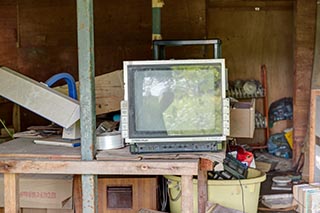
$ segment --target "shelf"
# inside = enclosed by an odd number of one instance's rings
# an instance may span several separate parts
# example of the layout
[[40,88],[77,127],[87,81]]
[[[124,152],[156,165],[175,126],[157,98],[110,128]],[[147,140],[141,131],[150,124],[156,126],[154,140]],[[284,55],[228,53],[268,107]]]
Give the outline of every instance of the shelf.
[[[237,99],[263,99],[263,113],[256,111],[255,114],[255,121],[256,125],[255,128],[260,130],[264,130],[265,134],[265,140],[263,144],[262,143],[248,144],[254,149],[261,149],[267,147],[267,142],[269,137],[268,116],[268,100],[267,77],[267,70],[265,65],[262,65],[260,69],[261,75],[261,82],[254,80],[245,80],[247,81],[239,80],[235,81],[229,84],[230,86],[226,92],[227,96]],[[256,114],[259,113],[259,115]]]
[[263,98],[265,97],[264,92],[260,93],[248,94],[243,91],[243,89],[228,89],[226,92],[227,97],[231,97],[237,99],[250,99],[254,98],[258,99],[259,98]]
[[229,87],[226,93],[228,97],[232,97],[238,99],[243,99],[260,98],[264,98],[266,93],[266,89],[264,87],[263,83],[259,82],[260,81],[249,79],[251,80],[238,80],[231,82],[229,82]]

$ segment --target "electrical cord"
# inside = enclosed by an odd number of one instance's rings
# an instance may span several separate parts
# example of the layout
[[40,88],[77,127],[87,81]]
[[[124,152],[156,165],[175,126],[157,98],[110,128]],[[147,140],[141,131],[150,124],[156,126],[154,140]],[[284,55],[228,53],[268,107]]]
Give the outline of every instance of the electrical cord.
[[0,118],[0,123],[1,123],[5,130],[11,138],[13,138],[13,134],[8,130],[3,120],[1,119]]
[[240,186],[241,190],[241,194],[242,206],[243,213],[245,213],[245,203],[244,198],[245,200],[244,193],[243,186],[240,179],[238,179]]
[[167,206],[168,202],[168,195],[167,182],[165,178],[163,177],[161,177],[160,194],[160,203],[161,211],[166,211]]

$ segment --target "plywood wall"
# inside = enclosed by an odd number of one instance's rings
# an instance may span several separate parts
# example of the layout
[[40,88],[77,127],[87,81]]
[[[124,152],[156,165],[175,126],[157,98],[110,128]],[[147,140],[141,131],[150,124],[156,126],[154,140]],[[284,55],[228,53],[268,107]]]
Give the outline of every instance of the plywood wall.
[[[77,79],[78,62],[77,53],[77,31],[76,8],[76,1],[72,0],[59,0],[55,1],[47,0],[40,1],[32,0],[19,0],[19,23],[18,27],[19,35],[18,62],[18,67],[19,71],[27,75],[40,81],[44,81],[54,74],[65,71],[71,73]],[[95,42],[96,76],[105,73],[122,68],[122,60],[151,58],[151,1],[149,5],[142,1],[111,1],[95,0],[94,5]]]
[[[226,60],[226,64],[229,70],[229,80],[244,79],[242,80],[253,79],[260,80],[260,65],[265,64],[267,68],[268,99],[270,104],[274,101],[284,97],[293,97],[293,34],[294,30],[293,7],[293,2],[289,1],[234,1],[216,0],[208,2],[208,15],[207,19],[208,37],[217,37],[222,39],[222,55]],[[258,105],[257,109],[262,113],[262,101],[257,100]],[[258,135],[257,142],[263,141],[263,133]]]
[[[17,66],[16,36],[17,33],[16,28],[16,0],[1,0],[0,3],[0,61],[0,66],[5,65],[12,68],[16,68]],[[11,125],[12,114],[12,110],[13,104],[8,102],[0,97],[0,104],[1,102],[0,111],[0,119],[4,120],[7,125]],[[1,124],[0,128],[2,128]]]
[[[75,2],[68,0],[65,1],[61,0],[53,1],[45,0],[41,1],[31,0],[15,0],[16,15],[15,22],[11,25],[15,27],[16,35],[15,37],[16,41],[15,49],[16,53],[16,65],[14,69],[25,75],[30,77],[38,81],[44,82],[54,74],[62,72],[68,72],[76,77],[77,68],[76,27],[76,22]],[[25,109],[21,108],[21,118],[22,130],[34,124],[43,125],[49,124],[50,122]]]
[[136,1],[126,0],[119,1],[115,0],[110,1],[100,0],[94,0],[95,18],[95,41],[96,73],[100,74],[112,71],[113,70],[122,69],[122,62],[125,60],[134,60],[151,59],[152,57],[151,45],[152,33],[152,20],[151,1],[146,1],[140,0]]
[[17,61],[16,51],[16,2],[12,0],[3,0],[1,1],[0,2],[0,41],[0,65],[6,65],[11,67],[14,68],[16,67],[16,59]]
[[[57,1],[45,0],[40,1],[32,0],[20,0],[16,3],[12,3],[13,11],[16,12],[16,5],[18,14],[10,25],[17,33],[17,37],[9,35],[11,39],[17,40],[19,45],[16,51],[17,67],[20,72],[40,81],[44,81],[54,74],[59,72],[66,71],[72,74],[77,78],[77,43],[76,2],[73,0],[55,0]],[[127,60],[152,59],[152,18],[151,1],[129,1],[131,0],[119,1],[113,0],[108,2],[103,0],[94,0],[95,43],[96,75],[98,75],[122,68],[122,61]],[[205,0],[198,1],[186,0],[181,1],[170,1],[166,2],[162,12],[162,30],[164,39],[196,39],[205,38],[206,33],[205,28]],[[200,54],[203,54],[202,48],[201,50]]]
[[[165,1],[165,4],[162,10],[162,33],[163,39],[167,40],[178,39],[206,39],[206,0],[184,0],[174,1],[170,1]],[[190,46],[186,47],[170,47],[166,49],[166,54],[167,58],[177,58],[175,59],[184,58],[202,58],[206,57],[206,52],[203,46]]]
[[[34,0],[28,0],[8,1],[0,0],[0,10],[1,14],[0,23],[0,41],[1,45],[0,52],[0,64],[13,68],[21,73],[34,79],[43,82],[56,73],[64,72],[68,72],[78,79],[77,33],[76,4],[76,0],[44,0],[40,1]],[[96,49],[95,48],[96,70],[96,75],[98,75],[122,68],[122,60],[151,58],[151,0],[148,5],[143,1],[114,1],[94,0],[95,39]],[[44,120],[34,114],[22,109],[21,118],[22,130],[28,126],[38,124],[44,124]],[[0,106],[3,110],[4,105]]]
[[[45,81],[54,74],[62,72],[68,72],[78,79],[76,0],[14,0],[0,0],[0,10],[1,14],[0,21],[0,64],[10,67],[38,81]],[[121,69],[123,60],[133,60],[152,59],[152,14],[151,1],[140,0],[136,1],[125,0],[121,1],[113,0],[108,1],[102,0],[94,0],[95,41],[95,71],[97,75]],[[165,2],[162,17],[162,26],[164,39],[178,39],[205,38],[205,0],[198,1],[184,0],[182,1],[171,1]],[[46,122],[32,113],[23,110],[21,114],[23,129],[28,126]],[[193,51],[196,56],[203,56],[203,49]],[[10,107],[5,109],[3,104],[0,111],[9,112]],[[7,121],[12,115],[7,115]],[[187,50],[188,55],[192,53]]]
[[77,68],[76,16],[75,1],[65,0],[52,1],[48,0],[39,1],[35,0],[19,0],[17,4],[18,8],[18,22],[17,26],[18,36],[18,71],[30,77],[39,81],[44,81],[51,77],[54,74],[62,72],[69,72],[74,75],[76,74]]

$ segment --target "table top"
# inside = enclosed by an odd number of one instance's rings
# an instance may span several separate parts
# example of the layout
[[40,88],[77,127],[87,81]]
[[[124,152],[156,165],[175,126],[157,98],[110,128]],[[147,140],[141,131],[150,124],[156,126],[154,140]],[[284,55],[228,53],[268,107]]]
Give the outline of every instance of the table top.
[[[30,138],[16,138],[16,139],[0,144],[0,159],[16,159],[49,160],[81,160],[81,147],[70,147],[47,145],[37,144],[33,143],[34,139]],[[175,153],[164,153],[142,154],[130,154],[129,147],[125,147],[125,148],[109,150],[98,151],[95,158],[99,161],[130,161],[153,160],[174,160],[197,159],[206,159],[215,162],[222,163],[225,156],[225,152],[197,152]]]
[[30,138],[16,138],[16,139],[0,144],[0,158],[5,159],[34,159],[57,160],[81,160],[81,151],[80,147],[65,147],[61,146],[41,145],[33,143],[34,139]]

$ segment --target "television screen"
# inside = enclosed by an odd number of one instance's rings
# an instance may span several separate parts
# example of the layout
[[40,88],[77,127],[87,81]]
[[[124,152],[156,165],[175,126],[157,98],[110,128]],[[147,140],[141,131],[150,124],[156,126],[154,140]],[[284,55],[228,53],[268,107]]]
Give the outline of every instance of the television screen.
[[149,138],[152,142],[152,138],[180,138],[196,140],[199,137],[219,137],[224,136],[223,115],[223,100],[225,97],[225,86],[224,59],[204,59],[200,60],[172,60],[124,62],[125,90],[125,96],[128,106],[128,137],[132,139],[136,138],[140,139]]

